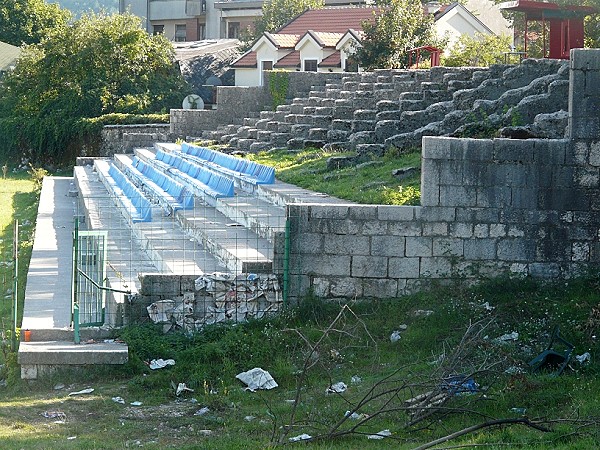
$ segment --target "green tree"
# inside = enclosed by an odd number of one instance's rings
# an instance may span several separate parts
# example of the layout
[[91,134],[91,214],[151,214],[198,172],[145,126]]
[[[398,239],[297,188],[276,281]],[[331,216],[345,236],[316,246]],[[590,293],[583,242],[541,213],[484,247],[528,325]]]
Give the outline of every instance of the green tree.
[[242,38],[243,45],[247,48],[250,48],[254,42],[262,36],[265,31],[272,32],[280,28],[294,18],[309,9],[319,9],[324,7],[324,0],[267,0],[263,3],[262,10],[262,15],[254,24],[252,28],[244,31]]
[[462,35],[451,50],[449,55],[443,58],[442,65],[449,66],[482,66],[486,67],[492,64],[503,62],[503,53],[510,50],[512,41],[512,37],[505,35],[498,36],[493,34],[486,34],[476,33],[475,36]]
[[407,50],[424,45],[436,45],[438,41],[435,37],[433,26],[433,16],[429,14],[424,14],[424,8],[420,0],[378,0],[377,5],[381,8],[379,12],[374,14],[373,20],[367,21],[363,24],[364,36],[360,45],[355,50],[354,56],[360,66],[369,70],[380,68],[397,68],[406,67],[408,62]]
[[174,60],[173,46],[162,36],[149,36],[141,27],[141,20],[133,15],[121,15],[87,14],[67,27],[55,29],[39,44],[24,46],[24,51],[14,70],[5,77],[0,88],[0,132],[6,137],[4,151],[16,147],[28,153],[35,159],[68,159],[74,155],[73,140],[81,129],[81,119],[90,118],[112,113],[148,113],[167,110],[178,105],[182,96],[188,91]]
[[17,46],[24,44],[38,43],[46,36],[49,31],[61,28],[65,28],[71,16],[67,10],[61,9],[59,5],[52,3],[48,3],[44,0],[0,0],[0,41]]

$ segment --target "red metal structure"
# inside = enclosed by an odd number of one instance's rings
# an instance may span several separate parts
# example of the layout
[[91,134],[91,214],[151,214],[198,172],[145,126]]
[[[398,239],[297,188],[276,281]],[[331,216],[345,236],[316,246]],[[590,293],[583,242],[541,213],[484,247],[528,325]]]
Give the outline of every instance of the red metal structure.
[[415,53],[415,58],[416,68],[418,68],[420,57],[421,51],[430,52],[431,67],[439,66],[440,62],[440,55],[441,49],[431,46],[423,46],[408,50],[409,62],[407,67],[412,67],[412,57]]
[[[555,59],[569,59],[570,49],[575,48],[580,48],[584,46],[584,18],[589,15],[597,13],[597,9],[592,7],[572,5],[560,5],[553,3],[540,2],[529,0],[516,0],[499,4],[500,9],[508,11],[521,12],[525,14],[524,49],[527,54],[528,36],[528,22],[533,21],[542,21],[543,56]],[[546,24],[549,24],[549,41],[546,35]]]

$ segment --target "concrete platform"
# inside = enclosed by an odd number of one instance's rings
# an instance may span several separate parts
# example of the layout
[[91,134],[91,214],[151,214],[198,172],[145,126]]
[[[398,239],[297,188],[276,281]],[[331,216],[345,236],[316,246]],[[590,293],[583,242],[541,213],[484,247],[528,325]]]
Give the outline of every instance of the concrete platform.
[[[75,345],[72,326],[71,309],[72,252],[74,220],[77,209],[77,199],[73,194],[75,190],[72,177],[46,177],[43,182],[38,211],[34,241],[27,279],[22,326],[22,330],[31,330],[31,342],[20,342],[18,356],[22,378],[32,379],[44,372],[60,366],[76,366],[96,364],[122,364],[127,361],[128,347],[123,344],[113,344]],[[81,341],[92,339],[100,341],[111,334],[108,328],[81,328]]]
[[21,342],[19,347],[18,362],[21,367],[21,379],[35,379],[42,375],[50,372],[59,368],[77,368],[92,365],[114,365],[125,364],[128,360],[128,348],[126,344],[110,342],[95,342],[91,344],[75,344],[71,341],[49,341],[45,342]]
[[64,280],[71,280],[72,266],[72,237],[74,212],[76,208],[76,199],[68,196],[73,179],[69,177],[46,177],[43,182],[36,224],[34,241],[27,279],[22,329],[59,329],[71,327],[71,283]]

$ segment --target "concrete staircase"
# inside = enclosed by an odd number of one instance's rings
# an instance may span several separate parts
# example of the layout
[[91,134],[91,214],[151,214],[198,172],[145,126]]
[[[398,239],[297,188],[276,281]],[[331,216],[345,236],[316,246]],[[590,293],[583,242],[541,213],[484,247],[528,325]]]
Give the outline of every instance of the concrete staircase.
[[[74,332],[71,326],[71,284],[72,264],[72,233],[77,209],[74,194],[73,178],[64,177],[45,177],[41,193],[34,242],[27,280],[22,326],[21,339],[18,352],[18,362],[21,367],[21,379],[35,379],[44,374],[58,368],[113,364],[124,364],[128,358],[128,346],[111,340],[111,329],[104,327],[81,328],[80,337],[82,344],[74,344]],[[25,330],[29,331],[29,341],[25,340]]]
[[227,144],[232,151],[253,152],[275,148],[301,149],[307,147],[329,147],[354,151],[358,153],[380,155],[392,147],[402,150],[419,146],[423,135],[454,135],[470,124],[484,122],[500,127],[520,122],[524,125],[533,123],[536,115],[553,113],[566,108],[566,91],[568,84],[568,62],[555,60],[526,60],[518,66],[496,65],[489,68],[454,68],[436,67],[429,70],[379,70],[369,73],[354,73],[321,86],[315,86],[306,97],[295,98],[288,104],[278,106],[276,111],[262,111],[259,116],[244,119],[242,125],[226,125],[215,131],[205,132],[203,137]]

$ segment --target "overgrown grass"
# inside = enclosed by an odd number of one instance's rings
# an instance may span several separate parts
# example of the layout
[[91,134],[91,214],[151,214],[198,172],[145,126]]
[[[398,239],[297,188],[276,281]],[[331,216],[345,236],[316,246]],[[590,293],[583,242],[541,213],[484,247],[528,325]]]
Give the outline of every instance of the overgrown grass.
[[[37,211],[38,192],[36,190],[36,184],[29,173],[23,172],[13,173],[9,170],[6,178],[0,178],[0,313],[2,340],[3,349],[10,345],[12,324],[14,277],[15,270],[14,259],[14,224],[17,219],[19,223],[19,243],[18,252],[19,256],[18,275],[18,321],[21,321],[27,271],[32,248],[34,227]],[[4,363],[4,351],[0,356],[0,364]]]
[[296,154],[285,150],[276,150],[247,156],[255,161],[275,167],[278,179],[304,188],[326,193],[339,198],[365,204],[389,204],[393,205],[420,204],[420,169],[406,178],[400,179],[392,174],[394,170],[409,167],[421,168],[420,152],[398,155],[392,152],[383,157],[371,157],[370,161],[348,167],[333,169],[327,169],[327,158],[348,155],[319,149],[306,149]]
[[[526,418],[550,420],[547,433],[519,426],[484,429],[449,442],[453,445],[485,445],[487,449],[514,445],[526,448],[592,448],[600,437],[600,388],[597,340],[600,322],[592,311],[600,306],[599,279],[595,276],[565,282],[545,284],[531,280],[495,280],[473,289],[433,286],[430,291],[397,299],[349,302],[330,333],[312,356],[305,342],[317,343],[344,305],[310,298],[276,318],[234,325],[215,325],[196,335],[164,334],[154,325],[139,325],[124,329],[121,336],[130,346],[130,363],[124,367],[77,373],[63,372],[29,385],[19,383],[4,389],[4,401],[0,407],[0,432],[5,448],[121,448],[142,445],[147,448],[271,448],[291,423],[293,399],[299,394],[295,422],[284,440],[303,433],[315,436],[332,427],[371,388],[386,377],[413,383],[410,390],[400,392],[399,402],[440,383],[436,377],[441,354],[451,355],[471,323],[488,323],[484,338],[466,354],[461,367],[469,374],[473,364],[488,361],[492,369],[473,375],[483,390],[472,396],[456,396],[447,407],[463,407],[461,412],[434,415],[432,420],[414,427],[406,427],[409,416],[402,410],[377,415],[381,404],[375,401],[358,411],[375,416],[355,431],[368,434],[388,429],[393,433],[391,438],[377,442],[357,434],[305,444],[314,449],[381,448],[412,448],[454,431],[491,419],[520,418],[524,407]],[[558,324],[565,338],[575,345],[575,355],[589,350],[592,362],[583,366],[575,362],[560,377],[529,372],[526,363],[546,347],[552,329]],[[247,392],[235,377],[237,373],[259,366],[271,373],[280,386],[270,391]],[[176,365],[152,372],[144,362],[157,358],[174,358]],[[342,380],[349,388],[343,395],[326,395],[327,386]],[[48,411],[63,411],[67,422],[56,424],[40,415]],[[89,386],[96,389],[90,396],[70,397],[66,394]],[[520,334],[518,340],[499,343],[495,338],[514,331]],[[176,396],[174,386],[182,382],[195,391]],[[390,333],[405,327],[398,342],[390,342]],[[316,365],[304,373],[305,362],[314,360]],[[118,395],[126,401],[125,406],[110,400]],[[586,427],[568,420],[592,420]],[[351,420],[340,428],[347,429],[355,424]],[[52,389],[58,383],[66,385],[65,389]],[[142,401],[142,406],[130,406],[132,401]],[[209,412],[196,415],[205,406]]]

